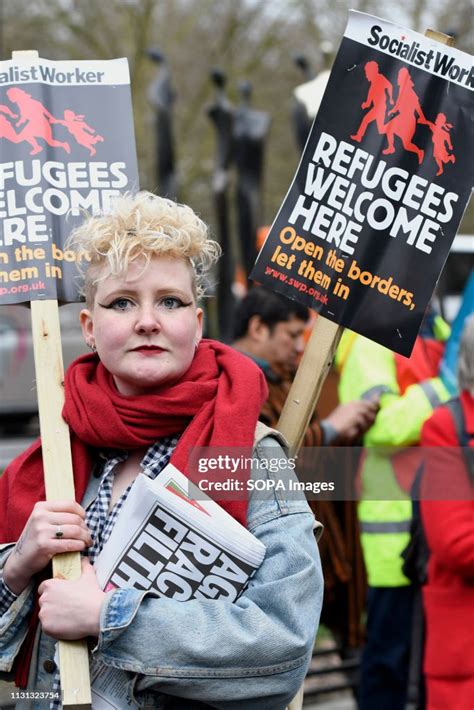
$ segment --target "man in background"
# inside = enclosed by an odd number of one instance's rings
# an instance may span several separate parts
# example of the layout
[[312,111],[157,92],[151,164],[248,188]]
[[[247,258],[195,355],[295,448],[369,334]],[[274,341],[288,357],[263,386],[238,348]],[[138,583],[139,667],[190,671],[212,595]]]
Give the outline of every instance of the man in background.
[[[233,347],[250,356],[261,368],[265,375],[269,389],[269,396],[261,411],[261,420],[271,426],[275,426],[279,418],[305,345],[304,334],[309,318],[308,309],[294,301],[262,287],[254,287],[239,304],[235,319]],[[372,401],[355,400],[346,404],[337,406],[325,419],[320,420],[314,415],[308,428],[302,446],[314,446],[352,443],[360,437],[374,421],[378,405]]]
[[[269,389],[269,397],[262,407],[260,419],[270,426],[276,427],[305,345],[304,334],[309,318],[309,310],[294,301],[260,287],[254,287],[241,302],[236,313],[234,332],[235,336],[234,347],[250,356],[263,369]],[[346,500],[336,501],[321,500],[309,502],[318,519],[324,524],[326,531],[319,543],[325,582],[325,597],[321,621],[329,627],[342,651],[342,658],[354,655],[364,639],[361,618],[365,600],[365,578],[354,497],[349,493]],[[341,470],[344,466],[350,480],[355,467],[356,452],[347,446],[339,449],[335,446],[354,444],[373,423],[378,409],[377,401],[354,401],[338,406],[322,420],[314,413],[305,433],[302,447],[332,447],[325,450],[325,461]],[[326,474],[326,469],[313,472],[315,479]]]

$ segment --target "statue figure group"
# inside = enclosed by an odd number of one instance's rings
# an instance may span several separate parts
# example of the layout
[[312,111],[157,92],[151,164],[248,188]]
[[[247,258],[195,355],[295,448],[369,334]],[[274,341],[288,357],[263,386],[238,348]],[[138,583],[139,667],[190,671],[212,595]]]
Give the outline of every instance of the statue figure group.
[[[57,124],[65,126],[70,134],[78,144],[88,149],[91,156],[95,155],[96,151],[93,145],[105,139],[84,121],[84,115],[78,114],[69,109],[64,110],[63,119],[55,118],[45,106],[26,91],[18,87],[11,87],[6,92],[8,100],[17,106],[18,113],[14,113],[9,106],[0,103],[0,137],[14,143],[27,142],[31,147],[30,155],[39,154],[43,149],[36,139],[43,139],[49,146],[62,148],[66,153],[70,154],[70,146],[68,142],[59,141],[53,137],[52,125]],[[20,132],[16,132],[15,127],[24,126]],[[8,119],[18,119],[15,125]]]
[[[424,159],[424,151],[412,141],[418,125],[427,125],[432,132],[433,156],[438,168],[437,177],[443,173],[445,163],[455,163],[455,154],[448,152],[453,150],[450,131],[453,127],[447,120],[445,113],[438,113],[434,122],[427,119],[423,111],[408,69],[404,67],[399,70],[397,78],[398,94],[395,104],[392,84],[379,70],[378,62],[370,61],[365,64],[365,75],[369,83],[369,89],[366,100],[360,105],[363,110],[368,109],[364,116],[356,133],[350,137],[357,142],[361,142],[369,125],[375,123],[379,134],[387,137],[387,147],[383,150],[383,154],[391,154],[395,152],[395,137],[399,137],[405,150],[416,154],[420,165]],[[392,108],[388,109],[387,102]]]
[[232,338],[234,296],[232,290],[235,268],[229,219],[229,202],[230,172],[233,164],[236,170],[236,208],[238,241],[243,269],[247,279],[257,257],[257,229],[261,221],[262,184],[265,142],[270,126],[270,114],[251,108],[252,85],[245,80],[239,84],[240,103],[236,108],[231,104],[225,93],[227,77],[220,69],[213,69],[210,76],[216,90],[214,102],[208,108],[207,113],[216,130],[216,156],[213,180],[213,189],[219,240],[224,253],[220,265],[218,300],[219,306],[218,320],[221,337],[227,341]]

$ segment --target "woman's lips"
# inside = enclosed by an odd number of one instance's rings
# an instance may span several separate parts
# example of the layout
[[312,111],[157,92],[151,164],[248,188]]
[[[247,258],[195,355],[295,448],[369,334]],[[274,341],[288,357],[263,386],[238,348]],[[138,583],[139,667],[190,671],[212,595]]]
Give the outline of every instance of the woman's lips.
[[166,351],[162,348],[157,346],[141,346],[136,348],[135,349],[134,347],[133,352],[137,352],[144,355],[154,355],[159,354]]

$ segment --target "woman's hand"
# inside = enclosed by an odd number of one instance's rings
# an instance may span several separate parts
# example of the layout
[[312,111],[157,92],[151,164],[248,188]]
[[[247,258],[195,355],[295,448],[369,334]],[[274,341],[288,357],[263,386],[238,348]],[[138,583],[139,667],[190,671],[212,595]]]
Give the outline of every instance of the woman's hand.
[[[92,544],[92,539],[85,522],[85,511],[77,502],[70,501],[43,501],[36,504],[12,553],[5,564],[3,572],[4,581],[15,594],[20,594],[34,575],[46,567],[54,555],[66,552],[80,552]],[[63,533],[61,537],[55,536],[58,531]]]
[[44,631],[58,640],[73,640],[90,636],[98,637],[100,629],[100,615],[102,604],[106,596],[99,586],[94,570],[87,558],[82,558],[82,574],[79,579],[72,581],[57,578],[44,581],[38,589],[40,610],[39,617]]

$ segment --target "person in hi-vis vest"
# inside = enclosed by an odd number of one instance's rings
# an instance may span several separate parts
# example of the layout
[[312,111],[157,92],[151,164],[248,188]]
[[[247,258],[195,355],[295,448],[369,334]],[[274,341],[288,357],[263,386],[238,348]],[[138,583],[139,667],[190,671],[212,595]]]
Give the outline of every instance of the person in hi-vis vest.
[[379,397],[380,408],[373,426],[364,435],[365,450],[360,463],[360,501],[358,505],[361,539],[368,580],[367,617],[366,623],[367,639],[362,658],[359,692],[359,710],[404,710],[407,689],[414,591],[403,572],[401,553],[408,543],[412,509],[409,493],[416,468],[417,451],[412,449],[395,456],[392,447],[411,447],[419,443],[422,425],[440,403],[447,400],[449,395],[438,374],[445,341],[449,335],[449,326],[430,309],[424,321],[410,359],[399,355],[370,340],[347,331],[339,347],[336,361],[340,370],[339,396],[342,403],[357,398]]

